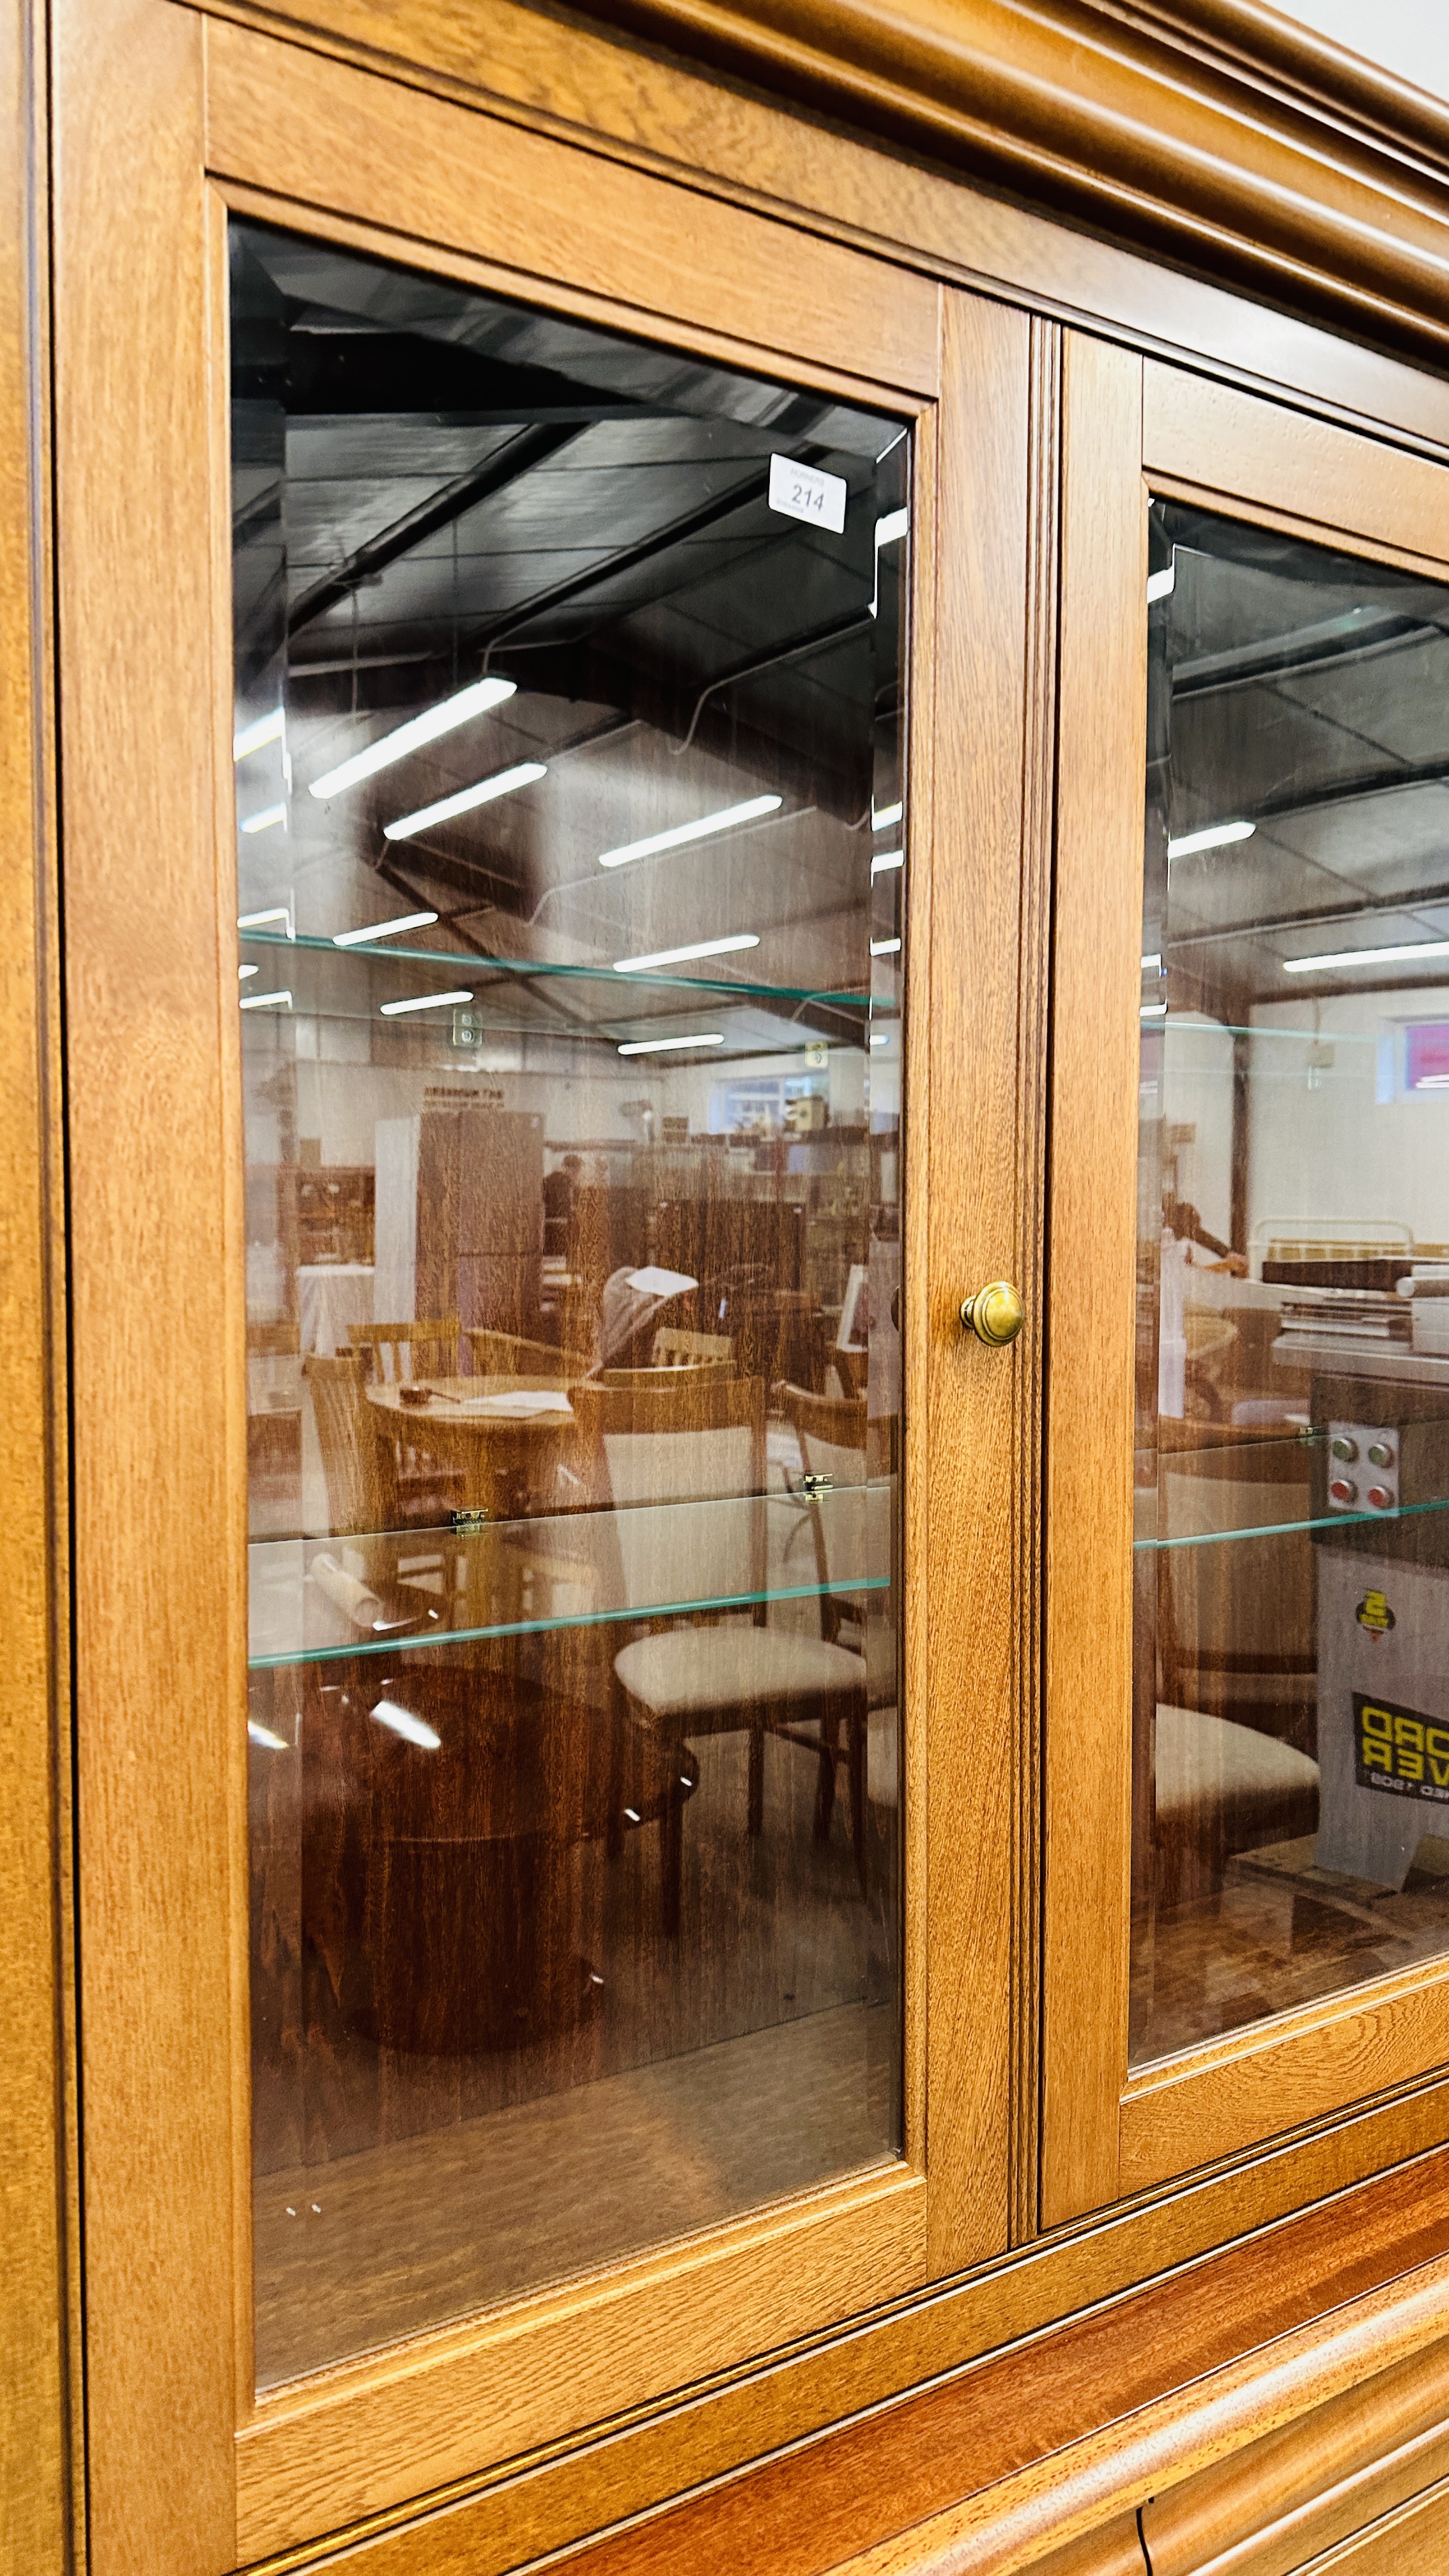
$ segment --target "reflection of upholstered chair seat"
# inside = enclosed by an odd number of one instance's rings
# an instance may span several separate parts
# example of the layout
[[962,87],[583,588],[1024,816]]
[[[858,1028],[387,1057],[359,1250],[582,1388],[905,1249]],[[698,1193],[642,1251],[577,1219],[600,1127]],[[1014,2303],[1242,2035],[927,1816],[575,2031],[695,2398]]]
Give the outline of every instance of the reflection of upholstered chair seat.
[[1207,1712],[1160,1704],[1157,1709],[1155,1771],[1157,1840],[1168,1889],[1179,1893],[1194,1864],[1218,1877],[1229,1854],[1311,1832],[1317,1824],[1319,1767],[1306,1753],[1276,1737]]
[[671,1716],[687,1727],[697,1718],[707,1730],[723,1705],[727,1712],[778,1709],[783,1716],[797,1699],[854,1696],[863,1690],[862,1658],[842,1647],[785,1630],[741,1623],[670,1630],[635,1641],[617,1656],[614,1669],[632,1699],[652,1717]]
[[[770,1625],[766,1600],[767,1543],[762,1383],[708,1367],[621,1373],[626,1382],[597,1381],[574,1390],[575,1415],[602,1455],[624,1601],[640,1617],[656,1616],[661,1625],[625,1646],[615,1659],[614,1676],[630,1707],[669,1740],[743,1732],[749,1734],[748,1829],[754,1835],[763,1828],[763,1748],[766,1733],[803,1746],[819,1763],[815,1832],[828,1835],[840,1729],[864,1742],[865,1659],[826,1639]],[[667,1930],[678,1927],[680,1898],[680,1811],[665,1815],[664,1917]],[[738,1616],[681,1623],[690,1603],[739,1605]]]

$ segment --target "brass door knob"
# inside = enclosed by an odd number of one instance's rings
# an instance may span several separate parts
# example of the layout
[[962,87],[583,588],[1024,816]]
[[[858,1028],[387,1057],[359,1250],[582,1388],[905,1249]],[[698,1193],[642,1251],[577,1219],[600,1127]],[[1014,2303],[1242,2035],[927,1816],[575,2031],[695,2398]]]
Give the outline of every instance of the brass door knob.
[[1025,1308],[1019,1291],[1010,1281],[1000,1280],[986,1285],[961,1302],[960,1315],[963,1326],[973,1331],[981,1342],[992,1348],[1004,1346],[1014,1340],[1021,1331],[1025,1320]]

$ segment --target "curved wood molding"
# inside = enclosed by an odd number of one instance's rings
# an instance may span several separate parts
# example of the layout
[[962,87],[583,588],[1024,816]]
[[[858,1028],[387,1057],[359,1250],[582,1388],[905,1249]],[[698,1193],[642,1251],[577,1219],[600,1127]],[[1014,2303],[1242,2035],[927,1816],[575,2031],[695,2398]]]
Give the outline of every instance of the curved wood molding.
[[1192,0],[1192,5],[1114,6],[1111,0],[742,0],[615,0],[601,15],[728,73],[978,174],[985,169],[1028,197],[1052,197],[1114,230],[1172,247],[1195,264],[1229,269],[1293,301],[1351,307],[1360,327],[1449,341],[1449,111],[1252,0]]

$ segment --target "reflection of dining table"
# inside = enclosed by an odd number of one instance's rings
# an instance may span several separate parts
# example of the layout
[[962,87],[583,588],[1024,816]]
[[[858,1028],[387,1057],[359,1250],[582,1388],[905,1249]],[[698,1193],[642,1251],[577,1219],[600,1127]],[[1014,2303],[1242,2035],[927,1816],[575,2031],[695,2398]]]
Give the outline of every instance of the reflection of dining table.
[[530,1512],[545,1504],[556,1466],[577,1439],[577,1429],[565,1380],[494,1374],[464,1377],[432,1377],[412,1386],[389,1382],[369,1384],[365,1392],[384,1436],[415,1447],[457,1469],[462,1479],[461,1507],[497,1517]]

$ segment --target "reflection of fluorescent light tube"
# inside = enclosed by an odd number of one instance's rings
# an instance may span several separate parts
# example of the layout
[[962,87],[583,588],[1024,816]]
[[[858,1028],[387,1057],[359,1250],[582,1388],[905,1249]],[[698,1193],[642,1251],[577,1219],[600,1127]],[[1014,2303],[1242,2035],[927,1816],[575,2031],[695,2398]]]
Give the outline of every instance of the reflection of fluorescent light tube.
[[875,525],[874,541],[877,554],[906,535],[909,523],[908,509],[901,508],[878,519]]
[[1166,1017],[1168,1010],[1168,1005],[1166,1001],[1140,1006],[1139,1018]]
[[469,1003],[474,998],[471,990],[451,990],[417,997],[396,1000],[382,1004],[380,1008],[382,1015],[396,1016]]
[[1174,561],[1165,568],[1149,576],[1146,587],[1146,600],[1150,605],[1172,594],[1175,586],[1175,556]]
[[736,934],[693,943],[670,950],[615,961],[614,971],[621,973],[641,972],[725,954],[755,949],[761,943],[755,934]]
[[258,929],[279,921],[287,926],[288,935],[291,936],[291,914],[289,906],[277,906],[269,909],[249,913],[238,917],[237,925],[240,930]]
[[784,800],[777,793],[754,798],[738,805],[600,854],[599,865],[613,867],[730,829],[779,810]]
[[1423,1075],[1410,1087],[1416,1091],[1430,1089],[1449,1088],[1449,1075],[1440,1074],[1436,1075]]
[[239,1007],[244,1010],[272,1007],[292,1007],[292,995],[290,988],[251,996],[242,996]]
[[882,831],[890,828],[902,819],[903,811],[903,803],[899,801],[893,804],[880,808],[872,807],[871,826],[874,831]]
[[874,958],[897,954],[901,949],[903,940],[898,936],[892,938],[870,941],[870,955]]
[[1420,960],[1449,956],[1449,940],[1439,940],[1318,954],[1283,961],[1284,972],[1328,971],[1348,967]]
[[285,718],[283,707],[279,706],[234,735],[234,761],[239,761],[272,741],[284,738]]
[[258,1722],[249,1720],[247,1731],[250,1742],[266,1749],[289,1751],[293,1749],[284,1738]]
[[1142,954],[1141,961],[1141,971],[1146,972],[1160,972],[1162,967],[1162,957],[1160,953]]
[[869,1046],[872,1051],[883,1049],[889,1045],[889,1032],[872,1032],[869,1038]]
[[405,1741],[424,1749],[439,1749],[441,1740],[435,1730],[414,1713],[384,1697],[374,1705],[370,1713],[373,1718]]
[[882,873],[896,871],[903,868],[904,855],[903,850],[898,849],[873,856],[871,863],[871,879]]
[[349,787],[515,695],[516,683],[493,677],[474,684],[389,733],[358,754],[336,766],[311,784],[310,794],[322,799]]
[[240,829],[245,834],[252,835],[261,833],[285,824],[287,819],[287,808],[285,803],[279,803],[253,813],[240,821]]
[[623,1043],[618,1046],[618,1054],[627,1057],[651,1053],[713,1046],[723,1044],[723,1033],[698,1033],[688,1036],[675,1036]]
[[384,826],[384,838],[394,840],[410,837],[541,779],[546,773],[546,764],[527,762],[510,768]]
[[343,947],[370,942],[435,924],[439,917],[436,911],[426,910],[334,935],[333,944]]
[[1251,822],[1238,820],[1167,839],[1167,855],[1171,859],[1241,842],[1254,835],[1255,827]]
[[239,966],[238,971],[239,980],[243,981],[256,975],[260,970],[255,963],[244,963]]

